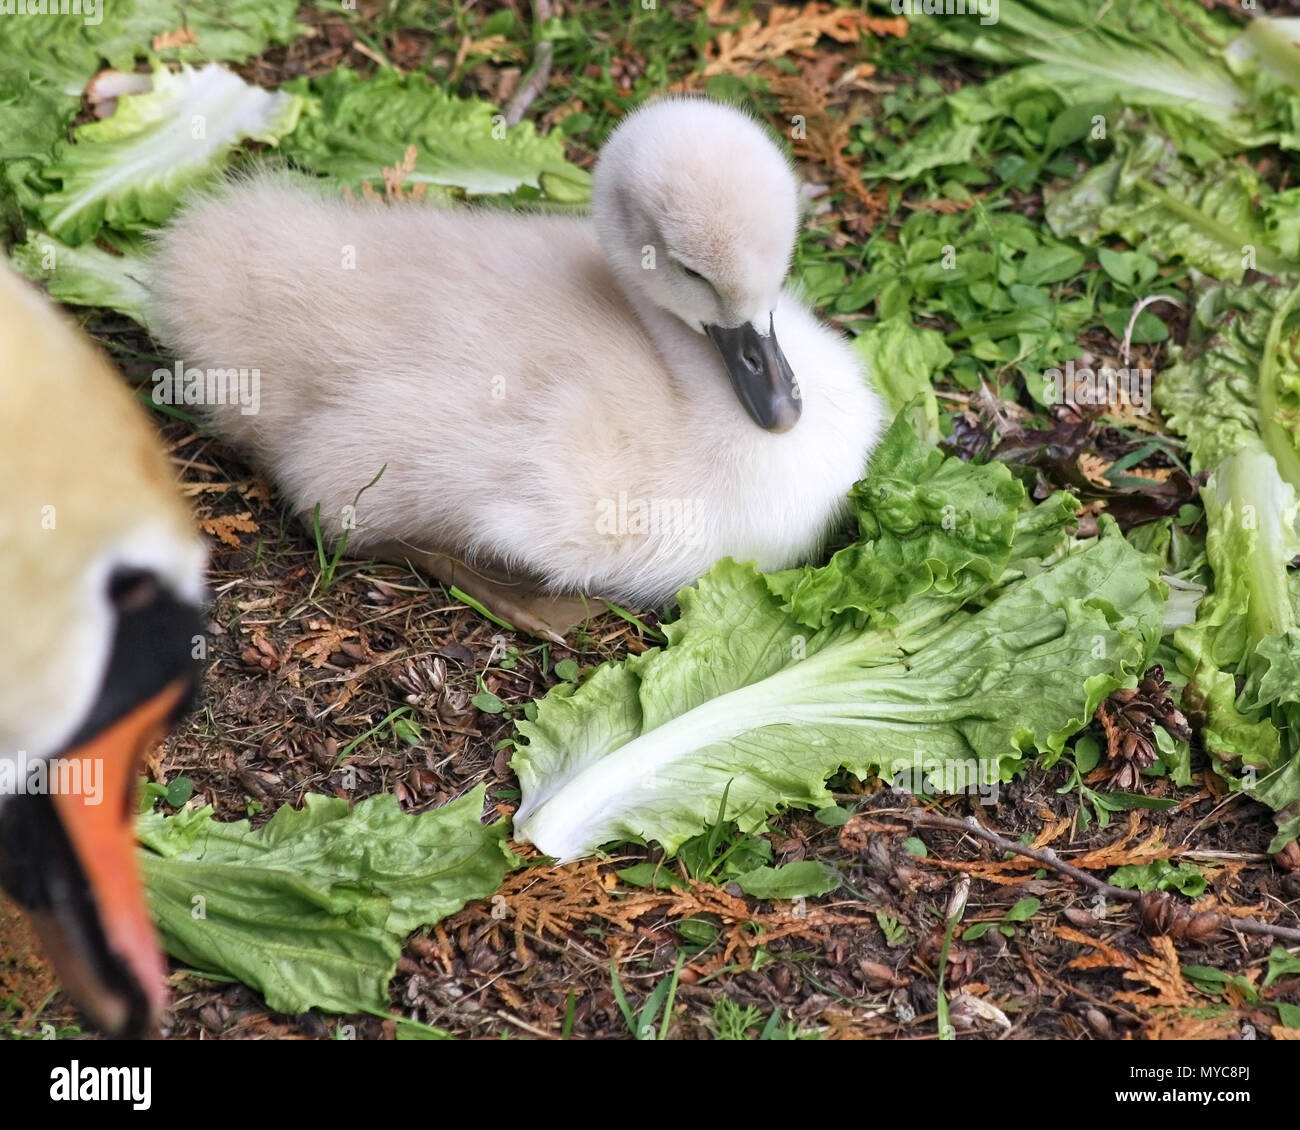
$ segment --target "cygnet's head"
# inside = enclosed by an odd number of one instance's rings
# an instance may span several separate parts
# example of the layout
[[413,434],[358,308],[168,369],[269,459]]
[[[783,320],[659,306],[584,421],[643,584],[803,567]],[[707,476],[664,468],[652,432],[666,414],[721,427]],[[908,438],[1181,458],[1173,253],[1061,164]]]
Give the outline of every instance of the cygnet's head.
[[604,146],[594,174],[593,210],[604,253],[625,291],[636,301],[648,303],[672,314],[697,333],[706,333],[718,348],[738,398],[757,424],[771,431],[785,431],[799,420],[799,398],[794,376],[774,336],[773,315],[789,265],[798,223],[798,185],[785,155],[760,124],[739,109],[700,98],[673,98],[652,102],[623,120]]

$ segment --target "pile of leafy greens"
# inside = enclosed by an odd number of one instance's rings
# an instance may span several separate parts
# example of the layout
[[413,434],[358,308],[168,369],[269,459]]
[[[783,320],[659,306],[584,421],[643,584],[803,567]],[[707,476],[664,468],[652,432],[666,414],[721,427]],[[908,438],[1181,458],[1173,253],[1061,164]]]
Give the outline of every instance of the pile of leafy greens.
[[1172,426],[1186,433],[1194,469],[1211,472],[1202,493],[1206,519],[1205,563],[1184,573],[1211,586],[1193,621],[1174,634],[1176,669],[1186,681],[1182,702],[1200,726],[1203,743],[1239,787],[1247,788],[1277,811],[1278,831],[1273,851],[1300,835],[1300,571],[1294,567],[1300,556],[1300,363],[1295,353],[1300,337],[1300,280],[1207,285],[1196,302],[1189,340],[1157,386],[1157,400]]
[[993,122],[1009,122],[1021,127],[1045,126],[1048,152],[1081,137],[1124,107],[1144,111],[1184,155],[1199,163],[1268,144],[1300,149],[1300,106],[1295,21],[1255,17],[1244,30],[1222,14],[1195,3],[1121,0],[1099,6],[1089,0],[998,0],[996,23],[986,25],[974,14],[959,19],[942,13],[911,15],[909,34],[934,47],[980,61],[1014,67],[983,84],[966,85],[933,104],[923,130],[867,173],[905,180],[925,170],[969,160],[990,134]]
[[[590,175],[566,160],[560,135],[539,136],[530,122],[508,125],[498,109],[482,101],[452,97],[422,77],[382,71],[369,80],[346,68],[270,91],[251,85],[221,64],[242,60],[297,34],[296,3],[201,0],[184,8],[185,35],[176,35],[181,15],[175,5],[154,0],[123,0],[106,6],[101,26],[74,20],[19,20],[6,29],[6,53],[0,64],[0,222],[27,235],[10,258],[62,302],[109,307],[143,322],[139,235],[166,222],[187,192],[212,181],[238,160],[292,162],[342,191],[382,183],[383,170],[402,164],[409,146],[416,150],[408,185],[424,184],[439,194],[563,206],[584,203],[589,196]],[[105,65],[130,73],[138,58],[153,64],[151,82],[98,104],[112,111],[105,118],[72,126],[84,91]],[[245,150],[249,141],[264,147],[256,156]]]
[[1162,634],[1164,596],[1155,561],[1134,549],[1107,518],[1098,537],[1078,541],[1067,534],[1075,501],[1062,493],[1031,507],[1021,486],[1000,463],[977,467],[946,457],[914,435],[905,413],[892,427],[853,498],[863,538],[824,565],[767,576],[727,559],[679,597],[681,617],[666,627],[668,646],[598,668],[581,686],[557,686],[518,727],[525,741],[512,762],[524,789],[515,832],[556,858],[573,859],[615,840],[657,841],[671,852],[722,815],[750,832],[781,806],[830,806],[825,780],[843,767],[860,776],[906,774],[974,786],[982,779],[1008,779],[1029,751],[1056,756],[1113,689],[1134,685]]
[[[1297,489],[1300,485],[1300,364],[1296,359],[1300,273],[1300,197],[1264,146],[1300,150],[1300,21],[1213,10],[1179,0],[1164,3],[1001,0],[996,23],[918,13],[909,20],[915,39],[995,71],[952,92],[924,79],[884,98],[885,118],[857,127],[871,174],[952,202],[944,215],[916,209],[901,225],[896,243],[872,242],[871,269],[832,298],[844,315],[860,291],[883,318],[858,339],[865,356],[889,369],[882,390],[896,410],[906,395],[923,395],[913,417],[928,436],[954,429],[927,386],[938,373],[977,393],[987,378],[999,397],[1047,406],[1041,374],[1081,356],[1078,344],[1104,327],[1128,349],[1170,338],[1165,322],[1181,306],[1188,314],[1185,344],[1171,345],[1154,383],[1155,425],[1186,438],[1154,437],[1139,450],[1165,452],[1178,475],[1201,475],[1200,505],[1129,531],[1130,542],[1157,555],[1173,595],[1158,655],[1215,767],[1233,788],[1247,788],[1277,812],[1276,851],[1300,833],[1300,733],[1295,726],[1300,666]],[[1048,231],[1002,212],[1013,192],[1041,193]],[[1110,455],[1107,475],[1119,483],[1135,459]],[[1101,411],[1123,428],[1139,422],[1111,407]],[[1039,443],[1056,444],[1064,433],[1042,425]],[[1015,459],[1015,444],[1003,444],[994,457]],[[1032,275],[1041,262],[1048,294]]]
[[1141,245],[1161,263],[1179,258],[1191,267],[1222,280],[1240,281],[1247,269],[1275,274],[1300,270],[1300,188],[1275,193],[1250,165],[1221,157],[1199,167],[1180,156],[1167,137],[1155,129],[1142,128],[1135,115],[1121,115],[1110,157],[1087,170],[1072,183],[1051,196],[1046,215],[1054,233],[1094,244],[1104,235],[1119,235],[1131,245]]

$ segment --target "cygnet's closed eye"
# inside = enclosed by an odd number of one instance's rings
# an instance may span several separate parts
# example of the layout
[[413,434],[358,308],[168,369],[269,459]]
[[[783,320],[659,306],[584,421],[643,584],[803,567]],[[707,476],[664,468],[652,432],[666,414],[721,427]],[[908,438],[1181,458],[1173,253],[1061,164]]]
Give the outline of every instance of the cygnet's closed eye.
[[708,281],[702,273],[689,266],[677,257],[673,256],[672,261],[687,277],[708,283]]

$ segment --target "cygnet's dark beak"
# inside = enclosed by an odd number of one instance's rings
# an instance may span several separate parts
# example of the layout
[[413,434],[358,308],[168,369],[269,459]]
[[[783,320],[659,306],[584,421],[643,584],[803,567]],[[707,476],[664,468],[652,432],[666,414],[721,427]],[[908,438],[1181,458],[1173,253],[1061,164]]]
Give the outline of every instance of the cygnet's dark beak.
[[768,334],[761,334],[749,321],[733,329],[706,325],[705,330],[721,355],[736,395],[752,419],[763,429],[779,433],[789,430],[798,422],[801,411],[799,388],[793,372],[776,339],[773,322],[770,317]]

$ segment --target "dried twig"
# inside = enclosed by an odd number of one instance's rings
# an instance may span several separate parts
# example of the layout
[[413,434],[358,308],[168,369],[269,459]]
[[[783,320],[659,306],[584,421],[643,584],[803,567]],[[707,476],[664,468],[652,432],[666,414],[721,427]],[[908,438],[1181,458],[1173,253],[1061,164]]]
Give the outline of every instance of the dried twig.
[[511,99],[505,111],[505,118],[508,125],[515,125],[521,120],[531,105],[546,87],[549,82],[552,62],[553,46],[550,41],[543,41],[538,44],[534,53],[534,64]]
[[[543,40],[536,45],[533,56],[533,64],[508,104],[505,113],[506,123],[512,126],[521,121],[528,109],[546,87],[550,78],[552,66],[553,44],[547,40]],[[550,0],[534,0],[534,21],[539,27],[552,16]]]
[[[903,810],[903,814],[914,826],[942,829],[972,834],[1000,850],[1027,857],[1068,876],[1109,899],[1137,904],[1143,901],[1143,892],[1116,887],[1062,861],[1052,848],[1034,849],[1010,840],[986,829],[972,816],[960,819],[918,809]],[[1273,937],[1295,944],[1300,944],[1300,929],[1273,925],[1250,918],[1235,919],[1225,916],[1224,925],[1241,933]],[[882,809],[875,814],[885,814]]]
[[1068,875],[1089,888],[1119,901],[1138,902],[1142,892],[1112,886],[1080,869],[1063,862],[1052,848],[1034,849],[1007,839],[986,829],[972,816],[960,819],[921,810],[910,810],[904,813],[914,826],[937,828],[973,834],[1001,850],[1021,855]]

